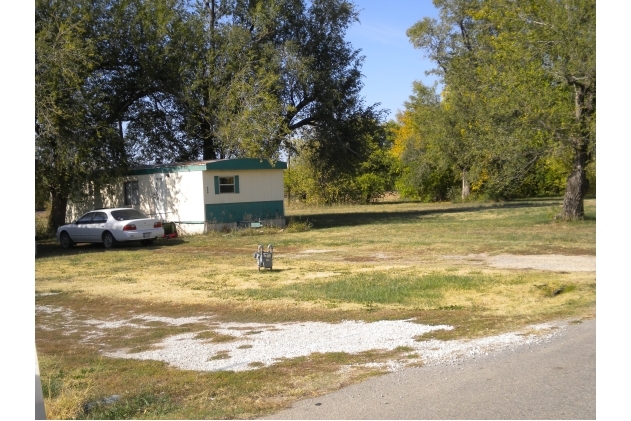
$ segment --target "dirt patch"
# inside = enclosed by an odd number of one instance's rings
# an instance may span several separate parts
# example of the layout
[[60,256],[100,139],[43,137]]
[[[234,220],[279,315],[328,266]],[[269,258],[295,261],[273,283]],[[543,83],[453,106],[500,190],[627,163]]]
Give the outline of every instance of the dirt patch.
[[388,255],[381,253],[367,256],[354,256],[346,257],[342,260],[349,262],[355,262],[359,263],[368,262],[380,262],[384,260],[392,260],[392,257]]
[[302,277],[302,279],[308,279],[325,278],[339,275],[339,273],[333,272],[316,272],[314,273],[308,274]]
[[556,255],[510,255],[506,254],[500,255],[490,256],[486,254],[470,254],[465,256],[446,255],[441,257],[448,259],[458,260],[469,264],[476,265],[485,264],[495,268],[516,269],[530,269],[560,272],[596,272],[596,257],[587,255],[576,256]]
[[373,262],[377,261],[375,258],[371,257],[345,257],[343,260],[347,262],[361,263],[368,262]]
[[307,254],[312,254],[327,253],[335,251],[333,250],[316,250],[308,249],[310,250],[305,250],[300,253]]

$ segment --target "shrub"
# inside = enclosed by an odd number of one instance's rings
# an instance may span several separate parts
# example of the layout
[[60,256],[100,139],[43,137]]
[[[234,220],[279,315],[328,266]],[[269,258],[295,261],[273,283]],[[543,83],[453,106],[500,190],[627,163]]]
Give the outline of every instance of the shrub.
[[294,233],[299,232],[303,232],[308,231],[312,228],[312,224],[307,220],[303,222],[304,221],[294,220],[293,219],[288,222],[286,229],[286,232]]
[[38,240],[48,239],[54,235],[54,233],[51,233],[48,229],[48,222],[46,214],[36,214],[35,219],[35,239]]

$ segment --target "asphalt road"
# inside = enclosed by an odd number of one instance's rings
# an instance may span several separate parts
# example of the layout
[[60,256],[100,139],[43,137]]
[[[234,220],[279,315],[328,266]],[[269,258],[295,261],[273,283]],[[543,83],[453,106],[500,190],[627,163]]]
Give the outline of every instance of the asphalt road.
[[520,347],[468,361],[456,366],[436,366],[408,369],[372,379],[321,397],[296,402],[291,408],[275,414],[266,419],[596,419],[596,320],[587,320],[580,324],[570,325],[548,343]]

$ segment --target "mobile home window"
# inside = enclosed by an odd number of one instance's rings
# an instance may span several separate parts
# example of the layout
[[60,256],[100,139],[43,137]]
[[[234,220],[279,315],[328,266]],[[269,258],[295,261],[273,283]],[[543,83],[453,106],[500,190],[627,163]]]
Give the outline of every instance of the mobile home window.
[[234,177],[219,177],[219,192],[222,193],[234,193],[235,191],[235,186]]
[[234,193],[239,194],[239,177],[240,176],[236,175],[231,177],[223,177],[215,176],[214,179],[215,194],[228,193]]
[[124,187],[125,193],[125,199],[124,203],[126,206],[139,205],[139,198],[138,181],[130,181],[125,183]]

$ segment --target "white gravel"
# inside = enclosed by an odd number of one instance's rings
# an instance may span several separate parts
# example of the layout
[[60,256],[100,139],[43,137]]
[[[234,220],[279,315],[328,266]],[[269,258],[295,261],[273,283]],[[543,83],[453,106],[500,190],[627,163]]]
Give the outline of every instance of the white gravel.
[[103,355],[116,358],[162,361],[181,369],[201,371],[219,371],[224,370],[243,371],[271,365],[284,359],[305,356],[315,353],[337,352],[356,353],[371,350],[392,350],[398,347],[408,347],[406,359],[366,364],[366,366],[378,366],[389,371],[397,371],[407,366],[421,362],[427,365],[446,364],[458,364],[467,359],[525,345],[546,342],[564,328],[563,324],[546,324],[530,326],[521,332],[516,332],[470,340],[458,340],[442,341],[438,340],[414,341],[414,337],[436,330],[452,330],[452,326],[445,325],[431,326],[418,323],[414,320],[382,321],[369,323],[360,321],[345,321],[338,323],[309,322],[270,324],[246,323],[219,323],[211,316],[179,318],[160,317],[149,315],[133,315],[126,319],[112,320],[81,320],[73,315],[72,311],[55,306],[36,306],[36,312],[47,314],[62,314],[63,322],[56,321],[54,326],[49,326],[43,321],[39,327],[43,329],[59,328],[60,323],[65,330],[62,334],[79,331],[80,326],[91,327],[89,331],[84,330],[83,342],[97,344],[106,330],[125,326],[146,329],[152,328],[142,323],[158,321],[170,325],[180,325],[188,323],[206,324],[209,331],[235,337],[233,341],[216,343],[206,339],[195,339],[199,332],[174,335],[154,345],[155,349],[131,354],[125,349],[103,353]]
[[446,325],[432,326],[415,323],[411,320],[370,322],[346,321],[335,324],[313,322],[266,325],[251,323],[225,323],[211,328],[218,333],[234,336],[238,339],[225,343],[213,343],[206,340],[194,339],[196,332],[172,336],[157,344],[158,349],[128,354],[125,349],[103,354],[110,357],[163,361],[181,369],[203,371],[218,371],[222,370],[243,371],[271,365],[284,359],[305,356],[315,353],[336,352],[358,353],[369,350],[390,350],[400,347],[410,347],[409,354],[417,354],[417,357],[377,364],[390,371],[396,371],[412,363],[422,362],[426,364],[456,364],[465,359],[521,345],[546,341],[557,332],[551,325],[530,326],[530,331],[539,330],[538,334],[511,333],[468,341],[460,340],[445,341],[433,340],[417,342],[414,337],[434,330],[454,328]]

